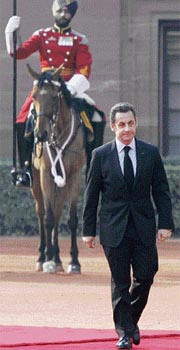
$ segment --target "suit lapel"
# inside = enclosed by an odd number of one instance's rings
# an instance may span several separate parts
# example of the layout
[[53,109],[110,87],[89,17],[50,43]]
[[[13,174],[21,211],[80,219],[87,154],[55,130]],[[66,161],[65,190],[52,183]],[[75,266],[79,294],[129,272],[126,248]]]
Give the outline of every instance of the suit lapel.
[[111,144],[110,152],[109,153],[109,157],[110,161],[111,169],[113,169],[114,173],[115,171],[117,175],[120,179],[120,180],[124,182],[125,184],[126,185],[120,164],[115,140],[113,140]]
[[[111,143],[110,147],[109,156],[109,160],[111,168],[117,175],[120,179],[120,180],[124,182],[124,183],[126,187],[126,183],[124,179],[124,178],[119,161],[118,154],[115,141],[114,139]],[[133,187],[134,189],[134,187],[137,182],[143,166],[146,159],[145,154],[146,153],[142,143],[139,140],[135,139],[136,145],[136,151],[137,165],[136,174]]]

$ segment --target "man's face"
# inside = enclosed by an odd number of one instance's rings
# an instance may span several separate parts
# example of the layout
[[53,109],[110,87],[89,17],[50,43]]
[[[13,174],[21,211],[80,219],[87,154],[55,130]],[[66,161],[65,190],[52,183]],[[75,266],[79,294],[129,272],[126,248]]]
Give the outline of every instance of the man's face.
[[55,21],[58,26],[63,28],[68,26],[71,20],[71,15],[66,6],[62,7],[64,8],[61,7],[56,9],[55,14],[54,12]]
[[133,138],[136,134],[137,125],[137,121],[132,112],[130,111],[126,112],[117,112],[115,116],[115,121],[114,123],[110,125],[111,129],[115,134],[118,140],[122,142],[123,144],[127,145],[131,142]]

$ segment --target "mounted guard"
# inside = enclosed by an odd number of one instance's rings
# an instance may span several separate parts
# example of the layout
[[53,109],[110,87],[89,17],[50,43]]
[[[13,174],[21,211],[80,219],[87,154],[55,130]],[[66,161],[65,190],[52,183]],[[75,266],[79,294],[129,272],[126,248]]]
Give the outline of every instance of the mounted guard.
[[[39,56],[41,71],[53,71],[63,64],[62,78],[64,79],[71,94],[74,98],[74,107],[79,113],[81,117],[82,123],[86,136],[87,170],[89,166],[92,149],[102,144],[104,131],[106,120],[103,112],[96,108],[95,102],[84,92],[90,87],[89,78],[91,72],[92,58],[89,48],[88,41],[86,36],[71,29],[70,23],[78,8],[78,2],[75,0],[54,0],[52,6],[52,12],[54,19],[54,23],[53,27],[36,30],[29,39],[20,44],[20,39],[19,32],[21,20],[20,16],[12,16],[9,20],[5,30],[5,35],[7,50],[8,54],[13,57],[14,52],[13,39],[13,34],[16,30],[17,36],[17,44],[16,55],[17,59],[25,59],[35,52],[39,51]],[[32,100],[32,93],[30,92],[18,115],[16,123],[18,152],[19,154],[19,163],[20,169],[12,172],[13,183],[18,187],[32,187],[33,181],[31,167],[33,144],[34,146],[33,133],[34,107]]]

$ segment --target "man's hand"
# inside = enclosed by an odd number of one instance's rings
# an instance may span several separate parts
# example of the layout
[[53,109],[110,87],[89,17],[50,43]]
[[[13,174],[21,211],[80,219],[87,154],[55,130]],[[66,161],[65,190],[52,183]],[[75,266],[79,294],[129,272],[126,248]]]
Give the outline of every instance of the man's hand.
[[157,233],[157,236],[158,242],[162,242],[166,240],[171,237],[172,233],[172,232],[171,230],[163,229],[159,229]]
[[94,248],[95,246],[95,237],[93,236],[86,236],[82,238],[83,242],[85,242],[88,247],[90,248]]

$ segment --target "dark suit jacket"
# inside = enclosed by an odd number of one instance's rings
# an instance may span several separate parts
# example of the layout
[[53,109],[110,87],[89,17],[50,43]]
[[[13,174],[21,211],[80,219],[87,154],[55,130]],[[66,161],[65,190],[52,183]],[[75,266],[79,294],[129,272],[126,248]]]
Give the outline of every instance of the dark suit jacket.
[[83,216],[83,236],[96,236],[96,230],[97,212],[99,197],[101,197],[100,210],[99,214],[100,218],[100,241],[103,246],[116,247],[120,244],[126,229],[130,210],[132,214],[137,232],[143,243],[147,246],[155,243],[156,239],[156,227],[155,212],[153,208],[153,200],[158,214],[158,228],[167,229],[174,229],[170,196],[168,183],[162,161],[159,153],[157,147],[136,139],[137,161],[137,169],[132,192],[131,194],[129,193],[120,167],[115,140],[95,149],[93,152],[91,164],[87,181],[87,185],[85,194]]

